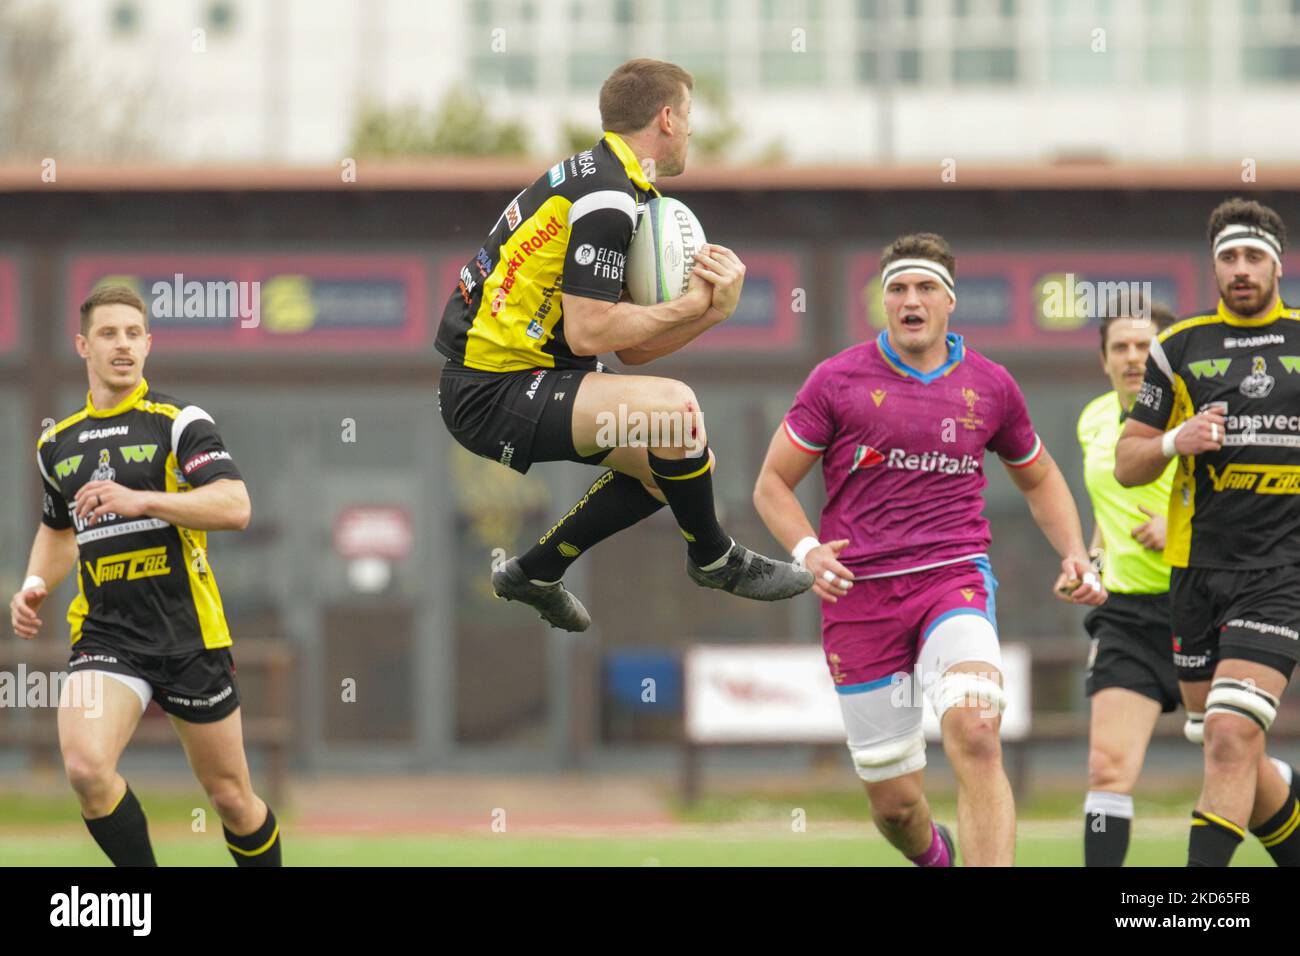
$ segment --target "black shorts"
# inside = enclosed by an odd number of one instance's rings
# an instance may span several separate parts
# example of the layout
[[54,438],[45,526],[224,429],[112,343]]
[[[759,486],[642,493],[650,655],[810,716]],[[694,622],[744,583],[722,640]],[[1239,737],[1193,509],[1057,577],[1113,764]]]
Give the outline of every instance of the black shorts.
[[1164,714],[1175,710],[1181,701],[1177,675],[1171,652],[1172,627],[1170,621],[1169,593],[1147,594],[1127,594],[1111,592],[1105,603],[1089,612],[1084,623],[1092,641],[1086,678],[1086,692],[1089,697],[1105,688],[1123,688],[1158,701]]
[[203,650],[172,656],[152,656],[121,650],[108,641],[84,636],[73,647],[69,662],[70,672],[96,670],[139,678],[150,684],[153,698],[165,712],[190,723],[208,723],[220,720],[237,710],[241,703],[230,649]]
[[[448,361],[442,372],[438,395],[440,413],[450,433],[464,448],[525,474],[534,462],[567,461],[598,465],[609,455],[613,448],[586,456],[578,455],[572,439],[573,404],[583,377],[594,372],[582,369],[536,369],[501,373],[478,371]],[[596,372],[610,372],[599,363]]]
[[1209,681],[1220,659],[1240,659],[1262,663],[1282,673],[1288,680],[1300,656],[1300,566],[1290,565],[1266,569],[1226,570],[1174,567],[1171,578],[1172,618],[1174,629],[1174,658],[1181,681]]

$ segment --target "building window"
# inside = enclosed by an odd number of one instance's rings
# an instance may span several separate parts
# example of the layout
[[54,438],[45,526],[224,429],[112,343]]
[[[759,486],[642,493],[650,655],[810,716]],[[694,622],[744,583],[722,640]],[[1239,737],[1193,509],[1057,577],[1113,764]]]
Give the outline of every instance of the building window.
[[122,2],[116,3],[110,13],[110,26],[112,33],[120,37],[125,37],[133,35],[138,32],[140,25],[140,15],[138,7],[134,2]]
[[233,29],[235,21],[235,6],[227,0],[217,0],[208,6],[206,14],[207,28],[214,34],[220,35],[229,34]]
[[960,48],[953,51],[953,82],[962,85],[1004,85],[1014,83],[1017,78],[1017,53],[1012,47],[997,48]]

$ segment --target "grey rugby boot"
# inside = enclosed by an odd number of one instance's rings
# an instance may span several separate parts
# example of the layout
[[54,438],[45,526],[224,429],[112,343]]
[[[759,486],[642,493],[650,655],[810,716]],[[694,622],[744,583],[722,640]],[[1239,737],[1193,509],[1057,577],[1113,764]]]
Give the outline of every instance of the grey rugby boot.
[[687,554],[687,574],[698,584],[707,588],[720,589],[752,600],[775,601],[792,597],[811,588],[814,582],[812,573],[789,562],[773,560],[735,543],[734,539],[723,566],[709,571],[702,570]]
[[517,557],[512,557],[492,574],[492,588],[497,597],[512,601],[519,601],[529,605],[539,612],[541,618],[553,627],[572,632],[582,632],[589,628],[591,621],[590,616],[581,602],[558,582],[549,586],[535,585],[527,576],[521,567]]

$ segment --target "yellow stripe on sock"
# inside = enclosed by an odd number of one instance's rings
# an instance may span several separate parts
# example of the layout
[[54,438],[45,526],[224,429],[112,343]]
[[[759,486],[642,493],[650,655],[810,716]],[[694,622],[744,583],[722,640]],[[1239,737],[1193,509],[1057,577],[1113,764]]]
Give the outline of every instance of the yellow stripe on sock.
[[[1240,838],[1244,839],[1245,833],[1244,829],[1228,820],[1212,813],[1204,811],[1198,811],[1205,820],[1213,823],[1236,834]],[[1205,826],[1205,821],[1194,820],[1192,825],[1200,824]]]
[[254,856],[262,854],[270,848],[278,838],[279,831],[278,822],[270,838],[259,848],[252,850],[246,850],[236,846],[227,840],[227,845],[230,850],[245,856]]
[[1260,837],[1260,842],[1264,847],[1269,848],[1286,841],[1300,824],[1300,799],[1292,798],[1292,811],[1286,822],[1274,832]]
[[668,480],[686,480],[697,477],[709,470],[712,462],[706,461],[704,465],[697,470],[685,475],[675,476],[668,476],[660,474],[651,469],[653,475],[657,478]]

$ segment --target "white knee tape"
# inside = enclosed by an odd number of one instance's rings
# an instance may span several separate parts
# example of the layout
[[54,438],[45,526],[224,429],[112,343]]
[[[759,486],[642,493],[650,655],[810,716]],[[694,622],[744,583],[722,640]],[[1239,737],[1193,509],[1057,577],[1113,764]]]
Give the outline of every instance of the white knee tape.
[[949,671],[938,680],[932,700],[941,724],[946,711],[955,706],[977,706],[990,709],[995,707],[999,716],[1006,707],[1006,697],[1003,690],[995,680],[982,674]]
[[1207,699],[1206,719],[1213,714],[1232,713],[1252,719],[1264,732],[1268,731],[1276,717],[1279,700],[1250,682],[1229,678],[1219,678],[1214,681]]
[[1204,739],[1204,724],[1205,714],[1188,711],[1184,728],[1184,733],[1187,740],[1195,745],[1203,745]]
[[849,748],[858,777],[869,782],[877,782],[901,776],[925,768],[925,742],[924,733],[918,729],[904,738],[855,748],[850,744]]

